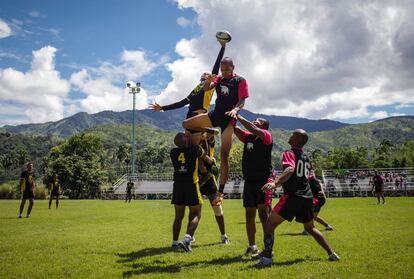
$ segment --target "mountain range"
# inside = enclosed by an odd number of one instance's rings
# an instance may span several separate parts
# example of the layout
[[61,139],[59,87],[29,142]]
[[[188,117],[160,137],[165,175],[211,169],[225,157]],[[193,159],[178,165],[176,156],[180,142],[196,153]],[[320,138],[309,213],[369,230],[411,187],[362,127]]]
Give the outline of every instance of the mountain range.
[[[122,112],[104,111],[94,114],[89,114],[85,112],[81,112],[66,118],[56,121],[37,124],[26,124],[14,126],[7,125],[0,128],[0,132],[18,133],[44,135],[50,134],[65,138],[74,134],[102,125],[120,125],[132,123],[132,110]],[[241,114],[247,119],[253,120],[259,117],[268,119],[270,123],[270,128],[277,129],[292,130],[298,128],[302,128],[309,132],[326,131],[333,130],[348,126],[349,124],[326,119],[318,120],[314,120],[303,118],[257,114],[247,110],[243,110]],[[169,131],[177,131],[182,130],[181,124],[186,114],[186,107],[178,110],[155,113],[148,109],[136,111],[137,124],[146,125]]]

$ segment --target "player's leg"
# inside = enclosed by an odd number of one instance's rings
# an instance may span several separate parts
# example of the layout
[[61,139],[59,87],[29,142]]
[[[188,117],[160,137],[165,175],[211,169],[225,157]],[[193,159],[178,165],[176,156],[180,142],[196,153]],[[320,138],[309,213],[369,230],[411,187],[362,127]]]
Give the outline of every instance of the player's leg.
[[193,236],[201,218],[201,205],[197,205],[193,206],[190,206],[189,219],[189,225],[187,230],[187,234],[191,236]]
[[314,212],[314,221],[315,221],[326,227],[330,226],[329,225],[322,217],[318,216],[318,212]]
[[217,223],[222,237],[226,235],[225,230],[224,216],[223,212],[222,205],[213,205],[213,202],[216,197],[216,195],[214,194],[208,196],[209,200],[213,210],[215,217]]
[[380,204],[380,192],[378,191],[376,192],[377,200],[377,204]]
[[269,207],[268,205],[263,204],[259,204],[258,207],[258,212],[261,223],[264,231],[265,229],[266,222],[270,214]]
[[274,232],[277,227],[278,226],[285,221],[285,219],[277,213],[273,211],[272,210],[269,217],[266,222],[264,234],[264,251],[263,256],[266,258],[270,259],[272,258],[272,254],[274,243]]
[[51,209],[51,206],[53,198],[51,194],[50,195],[49,200],[49,204],[48,208]]
[[56,198],[56,210],[59,206],[59,195],[57,195]]
[[317,241],[319,245],[323,247],[328,254],[328,255],[332,255],[334,253],[332,249],[327,241],[321,232],[315,228],[313,221],[313,220],[310,221],[304,224],[304,229]]
[[19,218],[21,218],[23,213],[24,208],[26,200],[25,198],[22,198],[20,205],[19,216]]
[[226,183],[228,178],[229,164],[228,160],[230,152],[232,145],[232,137],[234,132],[234,128],[232,124],[229,124],[222,133],[221,135],[221,139],[220,158],[221,161],[220,166],[220,182],[219,180],[220,187],[224,187]]
[[382,197],[383,204],[385,204],[385,200],[384,191],[381,191],[380,193],[381,199]]
[[183,205],[175,205],[175,216],[173,224],[173,247],[174,245],[178,247],[178,241],[183,219],[185,214],[185,206]]
[[213,126],[211,121],[207,113],[202,114],[192,117],[184,120],[182,124],[183,128],[187,130],[191,130],[195,131],[204,132],[208,129],[206,128],[212,128]]
[[248,239],[249,245],[250,246],[256,245],[255,241],[256,227],[255,220],[256,216],[256,212],[257,208],[255,207],[248,207],[246,208],[245,208],[246,228],[247,235]]
[[30,199],[29,200],[29,204],[27,212],[27,217],[31,217],[30,216],[34,203],[34,199],[32,198]]

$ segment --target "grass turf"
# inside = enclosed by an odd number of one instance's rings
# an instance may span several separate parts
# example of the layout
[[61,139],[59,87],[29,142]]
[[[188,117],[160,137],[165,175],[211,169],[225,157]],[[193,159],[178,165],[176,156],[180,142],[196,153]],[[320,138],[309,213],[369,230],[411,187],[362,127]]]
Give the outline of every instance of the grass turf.
[[[302,226],[294,222],[290,224],[286,222],[277,229],[275,239],[275,263],[272,267],[260,270],[253,267],[254,262],[242,257],[247,245],[244,220],[244,213],[241,200],[225,200],[224,207],[227,233],[232,241],[230,245],[221,245],[219,232],[210,206],[205,201],[203,214],[196,236],[196,243],[191,254],[172,252],[170,248],[173,208],[168,201],[133,201],[130,205],[119,201],[62,200],[60,209],[47,210],[47,201],[36,201],[31,218],[17,219],[19,201],[0,201],[0,278],[120,278],[125,277],[184,278],[256,278],[273,276],[279,278],[413,278],[414,248],[414,198],[388,198],[385,205],[375,205],[376,201],[371,198],[349,198],[345,199],[329,199],[320,214],[336,229],[332,232],[323,232],[341,258],[341,262],[329,262],[325,253],[310,236],[296,235],[302,231]],[[258,222],[257,245],[262,248],[262,230]]]

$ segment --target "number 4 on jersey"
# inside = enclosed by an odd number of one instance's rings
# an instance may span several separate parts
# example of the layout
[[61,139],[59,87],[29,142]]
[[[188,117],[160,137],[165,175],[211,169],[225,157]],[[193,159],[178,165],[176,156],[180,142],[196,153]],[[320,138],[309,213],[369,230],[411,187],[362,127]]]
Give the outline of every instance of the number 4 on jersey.
[[185,157],[183,152],[181,152],[178,157],[178,161],[182,163],[183,164],[185,164]]

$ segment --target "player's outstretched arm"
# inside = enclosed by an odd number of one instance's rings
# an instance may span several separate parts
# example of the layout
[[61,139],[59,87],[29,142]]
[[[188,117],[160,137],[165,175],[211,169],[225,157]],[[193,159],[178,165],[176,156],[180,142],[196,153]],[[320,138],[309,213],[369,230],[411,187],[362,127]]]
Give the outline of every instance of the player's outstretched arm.
[[244,134],[245,134],[244,130],[239,127],[240,126],[235,126],[234,131],[234,133],[238,139],[242,142],[244,142],[244,137],[245,139]]
[[169,105],[162,106],[156,102],[155,102],[149,106],[149,109],[153,110],[155,112],[172,110],[180,108],[185,106],[185,105],[189,104],[189,100],[188,97],[180,101]]
[[215,88],[216,84],[214,82],[215,78],[216,80],[217,75],[215,74],[209,74],[206,76],[206,80],[204,84],[203,90],[206,92],[214,88]]
[[240,115],[237,115],[237,118],[244,127],[251,133],[263,140],[265,139],[265,132],[262,130],[264,129],[259,128],[254,124],[246,119]]
[[225,113],[225,115],[227,115],[233,118],[237,119],[237,116],[240,110],[244,107],[246,98],[241,98],[236,105],[232,110]]
[[222,60],[224,55],[226,42],[222,41],[219,41],[220,45],[221,43],[221,48],[219,53],[217,57],[214,65],[212,70],[212,74],[218,75],[221,61]]

